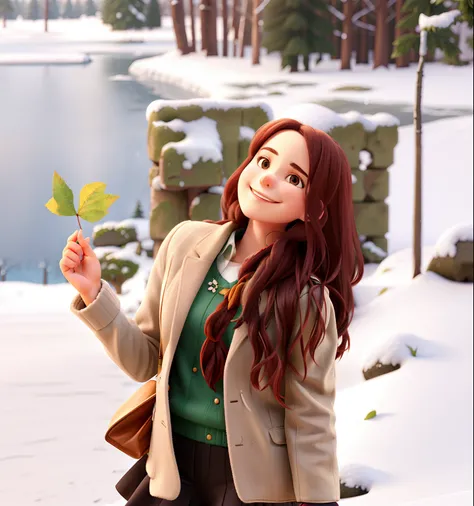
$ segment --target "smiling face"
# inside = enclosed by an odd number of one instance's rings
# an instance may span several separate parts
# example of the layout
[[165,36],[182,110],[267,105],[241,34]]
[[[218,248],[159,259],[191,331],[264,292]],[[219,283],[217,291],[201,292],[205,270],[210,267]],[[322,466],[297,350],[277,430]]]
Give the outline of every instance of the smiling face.
[[281,230],[289,223],[297,219],[304,220],[305,202],[305,188],[308,183],[309,165],[309,157],[305,139],[301,134],[293,130],[283,130],[271,137],[261,148],[240,175],[238,183],[238,201],[243,214],[251,220],[274,225],[281,225]]

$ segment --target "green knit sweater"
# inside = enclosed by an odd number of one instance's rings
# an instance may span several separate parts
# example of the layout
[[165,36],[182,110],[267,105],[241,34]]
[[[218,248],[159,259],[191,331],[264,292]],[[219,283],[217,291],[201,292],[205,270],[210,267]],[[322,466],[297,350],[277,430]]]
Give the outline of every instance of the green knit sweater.
[[[230,288],[237,282],[231,283],[227,282],[219,273],[216,259],[210,269],[192,304],[183,328],[174,357],[169,382],[170,388],[169,393],[172,428],[174,432],[194,440],[217,446],[227,446],[225,427],[223,391],[223,380],[217,383],[215,392],[208,386],[201,372],[200,363],[200,350],[205,340],[204,325],[207,318],[216,308],[225,296],[218,292],[223,288]],[[230,323],[225,331],[224,338],[225,344],[229,349],[234,331],[235,323]],[[217,281],[218,286],[215,291],[210,290],[209,282]],[[239,307],[235,318],[240,316],[242,307]]]

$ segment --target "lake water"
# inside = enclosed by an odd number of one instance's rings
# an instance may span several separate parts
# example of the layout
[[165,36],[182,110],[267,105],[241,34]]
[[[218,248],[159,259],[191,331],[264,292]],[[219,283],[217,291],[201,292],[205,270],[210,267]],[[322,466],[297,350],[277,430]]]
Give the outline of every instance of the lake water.
[[[0,257],[6,260],[7,265],[16,264],[7,274],[7,280],[42,282],[42,272],[37,266],[43,259],[50,264],[49,283],[65,282],[58,265],[67,237],[79,226],[75,217],[59,217],[49,212],[44,205],[52,197],[52,175],[56,170],[74,191],[76,207],[82,185],[95,181],[101,181],[107,184],[106,192],[119,195],[105,219],[120,220],[132,215],[137,200],[141,200],[145,216],[149,210],[148,170],[151,164],[147,157],[146,140],[147,125],[145,113],[147,105],[158,97],[146,88],[132,80],[114,80],[112,76],[127,75],[130,64],[137,58],[130,55],[117,54],[113,55],[93,55],[93,62],[87,65],[35,66],[0,66]],[[93,224],[81,220],[85,235],[91,235]]]

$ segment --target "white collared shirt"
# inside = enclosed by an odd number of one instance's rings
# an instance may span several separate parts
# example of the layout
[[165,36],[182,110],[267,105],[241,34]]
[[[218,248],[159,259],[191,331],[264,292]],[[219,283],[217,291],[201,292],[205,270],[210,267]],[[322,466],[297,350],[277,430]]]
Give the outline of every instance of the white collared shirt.
[[222,249],[217,258],[217,267],[221,275],[227,282],[232,283],[238,279],[238,273],[241,267],[241,263],[237,263],[230,260],[236,253],[235,236],[236,238],[236,230],[234,230],[230,236],[228,240]]

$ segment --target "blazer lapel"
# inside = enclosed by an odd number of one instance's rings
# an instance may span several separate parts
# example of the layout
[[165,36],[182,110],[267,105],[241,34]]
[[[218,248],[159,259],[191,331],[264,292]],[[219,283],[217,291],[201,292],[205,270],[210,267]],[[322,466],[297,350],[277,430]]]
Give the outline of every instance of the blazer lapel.
[[180,276],[177,294],[174,304],[174,312],[170,332],[169,347],[173,355],[187,316],[196,295],[203,282],[206,275],[215,259],[228,239],[235,227],[235,223],[229,222],[216,228],[203,236],[185,256],[180,272]]

